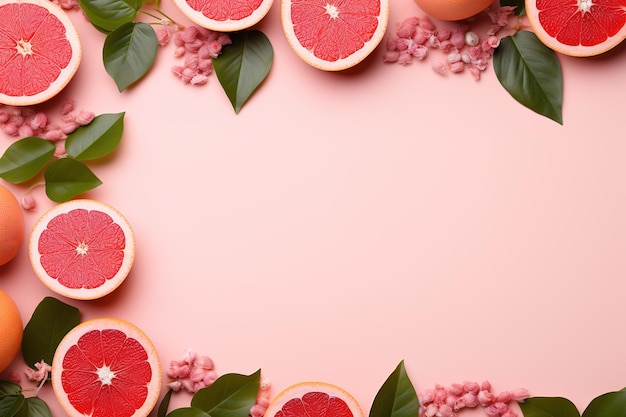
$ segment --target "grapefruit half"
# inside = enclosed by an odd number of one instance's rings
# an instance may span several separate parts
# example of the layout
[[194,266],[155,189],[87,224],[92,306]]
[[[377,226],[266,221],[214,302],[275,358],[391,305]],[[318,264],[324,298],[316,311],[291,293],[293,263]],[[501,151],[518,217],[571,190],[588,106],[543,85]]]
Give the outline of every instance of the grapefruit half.
[[246,29],[258,23],[269,11],[274,0],[173,0],[179,9],[191,20],[198,25],[211,30],[222,32],[231,32]]
[[493,3],[493,0],[415,0],[415,1],[422,11],[432,18],[449,21],[454,21],[466,19],[474,16],[483,11]]
[[116,318],[98,318],[83,322],[70,331],[62,340],[56,350],[53,358],[51,376],[54,393],[60,404],[69,417],[143,417],[147,416],[154,407],[160,394],[161,384],[161,371],[160,362],[156,349],[145,333],[131,323]]
[[38,104],[51,98],[61,91],[71,80],[78,68],[81,58],[81,47],[78,32],[65,11],[49,0],[0,0],[0,103],[8,105],[23,106]]
[[353,396],[343,389],[337,386],[323,382],[302,382],[293,385],[285,389],[281,392],[273,399],[268,407],[264,417],[300,417],[304,416],[313,417],[363,417],[362,409]]
[[31,263],[37,276],[48,288],[61,295],[71,298],[85,300],[100,298],[116,289],[125,279],[129,273],[133,263],[135,254],[135,243],[133,231],[128,221],[119,211],[102,202],[86,199],[78,199],[57,205],[42,215],[33,227],[29,242],[29,254]]
[[598,55],[611,49],[623,41],[626,37],[626,3],[622,0],[526,0],[525,4],[527,16],[533,31],[542,42],[550,48],[565,55],[582,57]]
[[389,16],[389,0],[281,0],[281,20],[284,33],[290,46],[303,61],[316,68],[329,71],[343,70],[352,67],[360,62],[373,52],[383,38],[387,27]]

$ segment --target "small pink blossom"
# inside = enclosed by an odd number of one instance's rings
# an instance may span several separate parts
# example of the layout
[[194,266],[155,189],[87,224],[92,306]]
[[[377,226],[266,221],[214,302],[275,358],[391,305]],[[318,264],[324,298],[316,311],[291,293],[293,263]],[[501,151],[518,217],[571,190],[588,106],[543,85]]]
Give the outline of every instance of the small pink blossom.
[[26,376],[30,381],[41,382],[45,380],[51,370],[51,366],[47,364],[43,359],[35,364],[36,371],[31,368],[27,368],[25,371]]
[[55,147],[54,156],[54,157],[58,158],[62,158],[66,156],[67,156],[67,152],[64,146],[62,145],[58,145]]
[[75,121],[78,125],[83,126],[87,125],[91,123],[95,117],[94,113],[90,111],[85,111],[83,110],[78,113],[75,118]]
[[166,46],[169,42],[171,38],[171,35],[169,30],[167,26],[160,25],[162,26],[157,27],[155,31],[157,37],[157,41],[159,46]]
[[529,398],[530,395],[528,390],[524,388],[519,388],[512,391],[511,392],[511,399],[514,401],[518,402],[522,402],[526,399]]
[[447,73],[445,64],[441,61],[439,60],[437,60],[433,62],[431,68],[437,73],[443,76],[445,76]]

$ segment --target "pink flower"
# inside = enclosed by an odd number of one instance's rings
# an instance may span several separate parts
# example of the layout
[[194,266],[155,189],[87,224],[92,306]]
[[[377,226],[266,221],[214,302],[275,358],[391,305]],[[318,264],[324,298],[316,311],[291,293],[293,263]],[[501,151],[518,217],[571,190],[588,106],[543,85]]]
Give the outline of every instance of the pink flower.
[[91,123],[95,117],[95,114],[92,112],[83,110],[79,112],[77,116],[75,118],[76,124],[77,122],[80,126],[84,126],[87,125]]
[[433,62],[431,68],[437,73],[443,76],[445,76],[447,72],[446,69],[445,65],[442,61],[438,60],[437,60]]
[[481,390],[478,394],[477,398],[480,405],[484,407],[489,405],[493,403],[495,400],[493,393],[489,391],[485,390]]
[[165,27],[164,25],[157,27],[155,31],[157,37],[158,45],[161,46],[165,46],[169,43],[170,39],[170,32],[166,25]]
[[529,398],[530,395],[528,390],[524,388],[519,388],[512,391],[511,392],[511,400],[518,402],[522,402],[526,399]]

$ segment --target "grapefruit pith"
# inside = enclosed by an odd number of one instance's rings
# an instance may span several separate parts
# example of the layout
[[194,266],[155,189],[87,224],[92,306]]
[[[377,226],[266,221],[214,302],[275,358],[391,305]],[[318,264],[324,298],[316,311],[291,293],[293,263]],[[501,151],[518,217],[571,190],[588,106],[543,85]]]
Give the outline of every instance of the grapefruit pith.
[[374,51],[384,36],[388,24],[389,14],[389,0],[281,0],[281,21],[284,33],[289,44],[294,51],[303,61],[316,68],[329,71],[343,70],[354,66],[362,61]]
[[323,382],[300,382],[285,389],[281,392],[273,399],[268,407],[264,417],[300,417],[304,416],[313,417],[363,417],[362,409],[354,397],[343,389],[335,385]]
[[493,3],[493,0],[415,0],[420,9],[430,17],[442,20],[453,21],[467,19],[476,15],[484,10]]
[[59,294],[71,298],[84,300],[100,298],[116,289],[126,278],[133,264],[135,253],[135,242],[132,228],[124,216],[116,209],[102,202],[86,199],[78,199],[57,205],[43,214],[35,224],[31,233],[29,243],[30,261],[37,276],[47,287]]
[[25,232],[24,218],[22,210],[18,201],[11,191],[0,184],[0,265],[6,264],[16,256],[23,241]]
[[17,306],[11,297],[0,289],[0,373],[2,373],[10,364],[20,350],[23,333],[21,316]]
[[64,10],[48,0],[0,0],[0,103],[9,105],[22,106],[38,104],[51,98],[61,91],[73,77],[78,68],[81,58],[81,47],[78,32]]
[[161,371],[160,362],[156,349],[144,332],[129,322],[113,318],[99,318],[86,321],[73,328],[62,340],[54,353],[51,375],[53,390],[61,406],[70,417],[146,417],[154,407],[159,397],[161,386]]
[[268,12],[272,6],[273,0],[173,0],[179,9],[191,20],[198,25],[211,30],[222,32],[231,32],[246,29],[258,23]]
[[566,55],[584,57],[598,55],[611,49],[623,41],[626,37],[626,3],[622,0],[526,0],[525,4],[528,20],[534,32],[543,43],[550,48]]

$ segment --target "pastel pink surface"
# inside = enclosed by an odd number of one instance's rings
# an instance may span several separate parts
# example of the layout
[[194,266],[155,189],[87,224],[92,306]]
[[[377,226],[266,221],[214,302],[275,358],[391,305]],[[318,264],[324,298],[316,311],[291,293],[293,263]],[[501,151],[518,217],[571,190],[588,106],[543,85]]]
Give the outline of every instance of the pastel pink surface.
[[[137,251],[131,274],[118,290],[98,301],[65,301],[80,308],[84,318],[114,316],[137,324],[155,343],[164,366],[191,348],[212,357],[219,373],[251,373],[260,368],[272,382],[274,393],[298,381],[319,380],[339,385],[355,396],[367,413],[376,393],[388,375],[402,359],[418,391],[438,384],[489,379],[497,390],[525,387],[534,395],[568,397],[582,410],[595,395],[624,388],[625,358],[626,228],[625,143],[622,137],[623,46],[606,56],[586,60],[561,57],[565,86],[563,127],[514,102],[498,82],[491,67],[477,83],[469,75],[440,77],[427,64],[389,65],[382,62],[383,47],[349,73],[326,73],[307,66],[288,47],[281,28],[277,3],[259,26],[275,47],[275,61],[268,80],[236,116],[214,76],[205,87],[185,86],[170,73],[173,47],[159,51],[155,68],[138,85],[120,95],[101,62],[102,35],[77,14],[72,14],[85,46],[82,65],[66,91],[49,105],[74,97],[78,106],[99,113],[127,112],[123,142],[113,156],[90,166],[105,184],[85,196],[113,205],[127,217],[135,232]],[[25,245],[15,260],[0,268],[0,287],[16,299],[26,323],[40,299],[51,294],[34,276]],[[406,17],[421,13],[412,0],[392,0],[389,30]],[[37,209],[26,213],[27,231],[52,203],[36,188]],[[56,415],[61,413],[48,386],[41,393]],[[185,21],[168,0],[162,7],[172,17]],[[27,189],[23,186],[7,185],[20,197]],[[21,371],[24,365],[19,357],[9,369]],[[1,137],[0,149],[4,150],[13,140]],[[180,396],[174,401],[186,405],[189,397]]]

